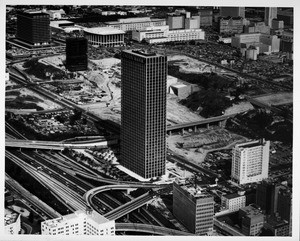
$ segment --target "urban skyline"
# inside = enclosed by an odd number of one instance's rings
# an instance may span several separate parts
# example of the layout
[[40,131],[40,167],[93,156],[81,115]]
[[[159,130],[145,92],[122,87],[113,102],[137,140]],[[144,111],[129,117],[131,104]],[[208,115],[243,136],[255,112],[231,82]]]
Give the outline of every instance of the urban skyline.
[[6,5],[5,139],[5,234],[65,235],[74,234],[93,235],[236,236],[289,236],[295,238],[300,234],[292,226],[299,222],[294,213],[297,191],[293,189],[293,145],[294,47],[293,43],[295,7],[212,7],[208,6],[100,5]]

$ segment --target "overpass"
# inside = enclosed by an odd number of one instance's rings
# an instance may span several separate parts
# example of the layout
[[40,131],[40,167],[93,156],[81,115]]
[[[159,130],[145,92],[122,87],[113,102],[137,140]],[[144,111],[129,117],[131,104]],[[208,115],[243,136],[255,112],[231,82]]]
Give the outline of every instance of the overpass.
[[65,148],[71,148],[84,149],[94,147],[101,147],[106,148],[110,145],[117,144],[119,140],[115,139],[107,139],[109,140],[101,139],[95,140],[75,141],[70,143],[60,142],[49,141],[29,140],[10,139],[5,141],[5,146],[8,147],[26,148],[33,149],[39,149],[58,150],[62,150]]
[[[152,200],[155,195],[157,195],[155,191],[154,193],[152,190],[148,192],[115,209],[104,215],[107,219],[114,220],[119,218],[141,207],[151,200]],[[83,197],[88,207],[89,206],[93,208],[93,209],[97,210],[92,201],[93,196],[99,193],[110,190],[125,190],[129,191],[130,189],[143,188],[149,188],[154,187],[160,189],[164,187],[165,187],[165,185],[161,185],[161,186],[154,184],[147,185],[138,183],[134,183],[136,184],[118,185],[110,185],[97,187],[90,190],[85,193]]]
[[152,191],[150,191],[132,200],[105,214],[104,217],[110,220],[115,220],[143,206],[153,199],[153,198],[155,195],[156,194]]
[[125,231],[138,232],[154,234],[166,236],[194,236],[194,234],[186,232],[180,231],[173,229],[153,225],[136,223],[116,223],[115,226],[115,231]]
[[218,123],[220,127],[221,126],[224,126],[224,124],[226,121],[228,119],[237,115],[238,114],[229,114],[231,115],[226,115],[208,118],[206,119],[194,122],[179,124],[174,125],[172,126],[168,126],[167,129],[167,133],[170,134],[174,131],[182,130],[183,132],[186,128],[187,129],[193,128],[196,132],[197,127],[203,126],[204,125],[208,128],[210,123]]

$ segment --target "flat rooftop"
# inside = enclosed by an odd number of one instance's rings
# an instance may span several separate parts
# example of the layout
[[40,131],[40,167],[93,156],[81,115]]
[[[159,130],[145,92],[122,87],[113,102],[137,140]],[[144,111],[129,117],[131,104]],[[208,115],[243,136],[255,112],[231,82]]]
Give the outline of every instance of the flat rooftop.
[[106,35],[121,34],[125,34],[125,32],[121,30],[115,29],[117,28],[107,27],[95,27],[93,28],[84,28],[84,31],[88,33],[100,35]]
[[146,57],[154,57],[163,56],[161,55],[160,55],[155,52],[145,49],[137,49],[133,50],[125,50],[122,52],[128,53],[139,56]]
[[42,222],[46,225],[53,228],[54,227],[58,226],[61,223],[63,223],[70,220],[77,219],[78,217],[82,217],[85,216],[90,219],[100,224],[103,223],[109,222],[111,220],[109,220],[95,211],[92,211],[92,212],[88,214],[84,211],[80,210],[78,210],[74,212],[74,213],[59,217],[59,218],[49,220]]

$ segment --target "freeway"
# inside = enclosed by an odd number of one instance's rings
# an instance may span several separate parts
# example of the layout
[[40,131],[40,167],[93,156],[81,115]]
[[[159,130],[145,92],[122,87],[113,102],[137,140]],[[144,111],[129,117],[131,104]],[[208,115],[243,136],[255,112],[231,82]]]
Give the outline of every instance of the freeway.
[[[17,193],[24,199],[32,206],[33,206],[37,209],[39,213],[42,213],[46,215],[47,217],[52,218],[56,218],[62,215],[60,215],[60,214],[41,200],[39,199],[24,188],[18,183],[5,173],[5,185],[9,186],[10,188],[11,189],[12,189]],[[33,209],[35,213],[37,211]]]
[[175,236],[194,236],[194,234],[186,232],[180,231],[173,229],[163,227],[152,225],[143,224],[131,223],[116,223],[116,231],[125,231],[140,232],[154,234],[168,236],[172,235]]
[[193,172],[197,172],[203,173],[212,178],[220,178],[219,174],[217,174],[213,172],[208,169],[202,167],[196,164],[185,159],[184,157],[180,156],[174,152],[169,149],[168,148],[168,153],[171,154],[167,156],[167,160],[173,163],[175,163],[173,162],[179,163],[184,166],[187,170],[189,170]]

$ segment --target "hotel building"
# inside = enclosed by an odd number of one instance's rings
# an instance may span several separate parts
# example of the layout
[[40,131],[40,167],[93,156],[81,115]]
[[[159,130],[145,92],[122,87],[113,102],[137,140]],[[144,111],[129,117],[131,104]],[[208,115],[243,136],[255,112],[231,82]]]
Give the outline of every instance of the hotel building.
[[255,141],[239,144],[237,144],[233,149],[231,178],[239,184],[245,184],[249,183],[262,181],[263,179],[268,178],[269,161],[269,157],[270,141],[260,140],[259,141]]

